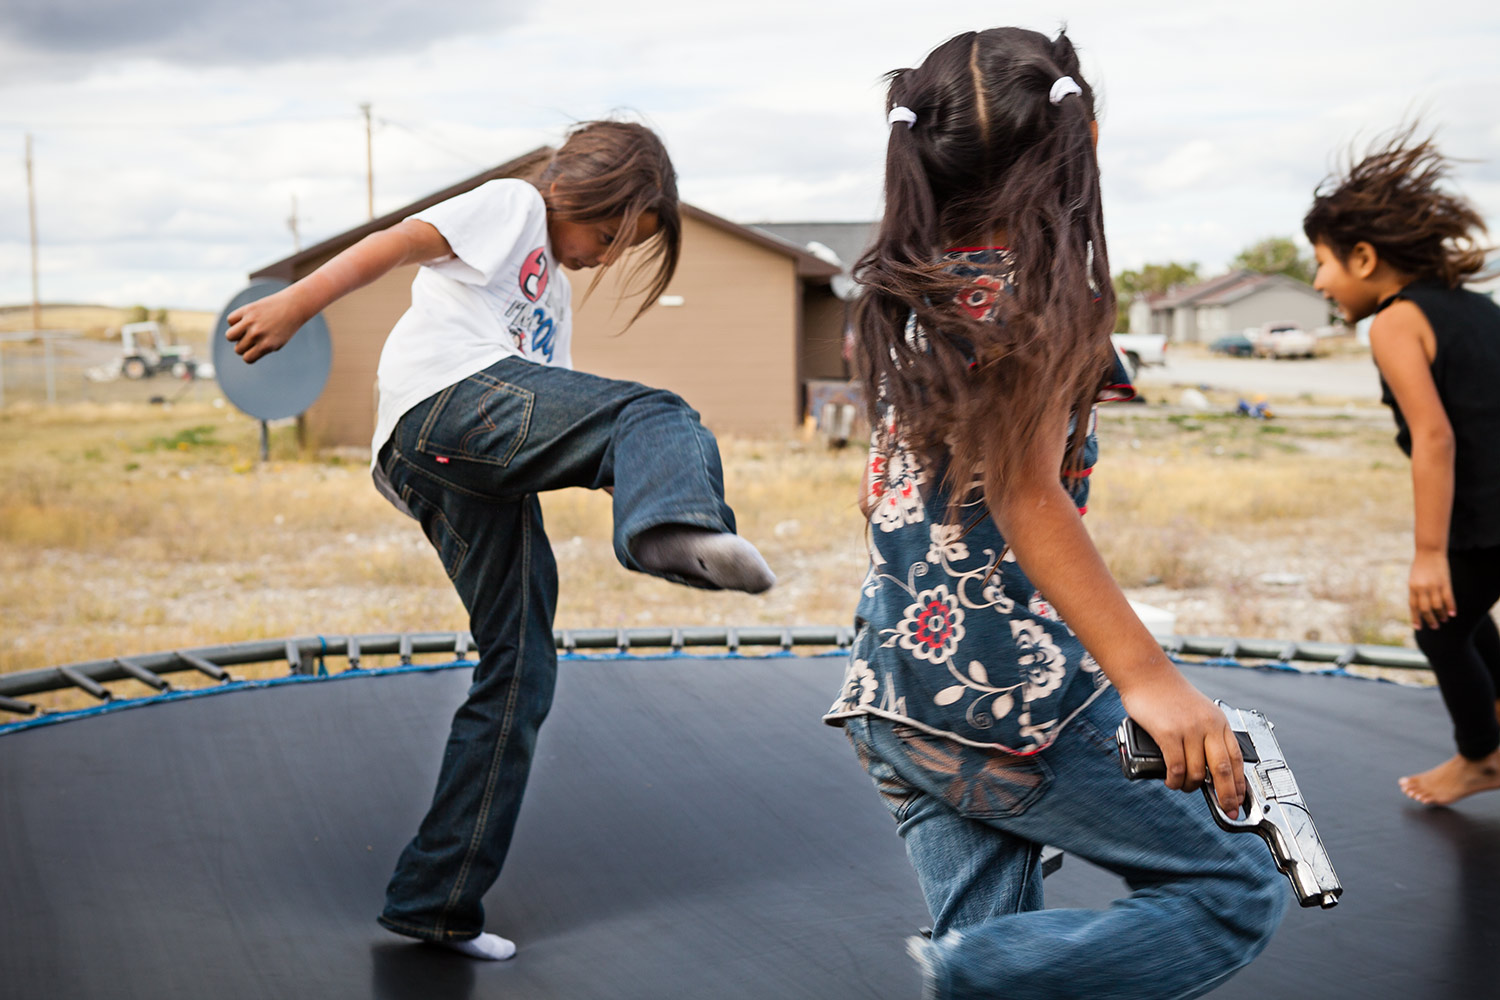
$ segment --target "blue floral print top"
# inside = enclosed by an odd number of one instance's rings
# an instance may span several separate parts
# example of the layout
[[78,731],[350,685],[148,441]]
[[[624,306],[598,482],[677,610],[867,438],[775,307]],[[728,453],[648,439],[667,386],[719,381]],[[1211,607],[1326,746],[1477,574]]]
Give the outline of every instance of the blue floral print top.
[[[961,506],[957,525],[947,521],[948,498],[941,469],[929,470],[890,433],[883,451],[874,435],[867,470],[870,566],[856,608],[856,634],[842,690],[824,719],[833,726],[854,715],[876,715],[973,746],[1024,754],[1043,750],[1108,682],[1095,661],[1018,566],[977,491]],[[1001,249],[955,250],[946,255],[956,273],[973,276],[975,282],[962,296],[962,304],[978,316],[994,315],[996,297],[1012,289],[1010,253]],[[1092,410],[1082,473],[1065,484],[1083,512],[1087,502],[1088,476],[1097,453]],[[1115,377],[1099,401],[1131,399],[1135,392],[1118,360]],[[896,428],[896,415],[886,414],[890,431]]]

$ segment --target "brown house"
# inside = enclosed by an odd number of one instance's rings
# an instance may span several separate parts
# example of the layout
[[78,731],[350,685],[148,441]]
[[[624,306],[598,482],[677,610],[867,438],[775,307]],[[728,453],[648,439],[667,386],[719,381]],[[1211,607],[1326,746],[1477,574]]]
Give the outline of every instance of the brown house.
[[[840,267],[787,240],[729,221],[684,203],[682,256],[675,277],[660,302],[625,332],[621,331],[640,299],[621,300],[618,294],[629,260],[605,274],[592,295],[585,295],[594,272],[572,275],[575,297],[573,357],[576,368],[609,377],[635,380],[676,391],[701,412],[706,424],[717,431],[750,435],[780,433],[799,424],[805,411],[807,381],[848,377],[841,351],[846,305],[831,289]],[[302,417],[305,440],[313,446],[366,446],[374,430],[374,376],[385,337],[408,305],[416,266],[399,268],[325,309],[333,347],[332,369],[324,392]],[[544,146],[254,272],[250,278],[295,281],[368,234],[495,178],[537,176],[552,154]]]

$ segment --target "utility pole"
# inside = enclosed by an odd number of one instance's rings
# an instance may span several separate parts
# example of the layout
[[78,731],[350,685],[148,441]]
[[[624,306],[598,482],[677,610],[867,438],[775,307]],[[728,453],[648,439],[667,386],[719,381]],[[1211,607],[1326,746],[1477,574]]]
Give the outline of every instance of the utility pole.
[[375,217],[373,202],[373,162],[372,139],[371,102],[363,102],[359,105],[365,119],[367,164],[367,187],[368,215],[372,221]]
[[300,244],[299,225],[296,194],[294,192],[291,196],[291,213],[286,221],[293,237],[294,249],[294,253],[300,252]]
[[32,297],[31,312],[33,331],[41,331],[38,270],[38,244],[32,158],[32,136],[28,132],[25,137],[25,152],[30,238],[31,286]]

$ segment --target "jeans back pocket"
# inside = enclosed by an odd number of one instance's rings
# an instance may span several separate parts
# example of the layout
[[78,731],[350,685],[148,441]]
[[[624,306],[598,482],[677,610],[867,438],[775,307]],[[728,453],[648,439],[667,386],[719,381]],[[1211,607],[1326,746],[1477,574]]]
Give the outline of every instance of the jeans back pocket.
[[440,393],[423,422],[416,445],[418,451],[442,460],[455,458],[506,467],[525,443],[530,427],[535,397],[532,391],[496,378],[484,371],[463,379]]
[[961,815],[978,820],[1013,818],[1021,815],[1044,794],[1051,781],[1051,771],[1038,755],[1019,755],[967,746],[956,741],[931,735],[907,725],[897,724],[890,727],[909,764],[922,773],[925,788],[939,796]]

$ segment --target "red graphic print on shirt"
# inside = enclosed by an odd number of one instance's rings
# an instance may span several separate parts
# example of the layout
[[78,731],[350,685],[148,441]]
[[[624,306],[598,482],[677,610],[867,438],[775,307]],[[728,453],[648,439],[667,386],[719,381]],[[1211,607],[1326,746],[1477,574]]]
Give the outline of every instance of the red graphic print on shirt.
[[521,291],[528,301],[535,302],[542,296],[546,289],[549,277],[544,247],[537,247],[526,257],[520,269],[519,284]]

